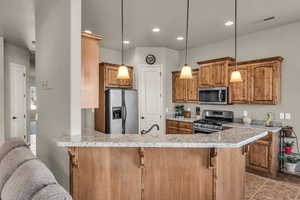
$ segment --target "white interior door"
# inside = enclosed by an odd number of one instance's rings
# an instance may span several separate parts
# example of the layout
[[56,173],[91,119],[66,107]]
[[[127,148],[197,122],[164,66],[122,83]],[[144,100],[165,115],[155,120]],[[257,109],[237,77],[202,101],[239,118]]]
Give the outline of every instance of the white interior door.
[[[160,65],[152,66],[154,65],[147,66],[149,65],[143,65],[139,67],[139,79],[138,77],[139,82],[138,86],[139,90],[139,96],[140,118],[140,130],[147,130],[154,124],[158,124],[160,127],[160,132],[162,128],[162,86],[161,67]],[[154,131],[157,132],[156,128]]]
[[10,137],[17,137],[21,138],[26,139],[26,70],[25,66],[20,65],[12,63],[10,63]]

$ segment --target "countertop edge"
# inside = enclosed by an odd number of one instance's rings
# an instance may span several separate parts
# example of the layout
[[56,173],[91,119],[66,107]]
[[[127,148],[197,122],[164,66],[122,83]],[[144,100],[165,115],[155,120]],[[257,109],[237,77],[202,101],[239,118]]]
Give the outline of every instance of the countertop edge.
[[120,147],[128,147],[135,148],[140,147],[149,148],[153,147],[154,148],[239,148],[257,140],[267,135],[268,135],[268,131],[267,131],[262,132],[262,133],[241,142],[237,143],[183,143],[168,143],[158,142],[154,143],[136,142],[89,142],[73,142],[75,141],[69,142],[56,141],[57,146],[62,147]]

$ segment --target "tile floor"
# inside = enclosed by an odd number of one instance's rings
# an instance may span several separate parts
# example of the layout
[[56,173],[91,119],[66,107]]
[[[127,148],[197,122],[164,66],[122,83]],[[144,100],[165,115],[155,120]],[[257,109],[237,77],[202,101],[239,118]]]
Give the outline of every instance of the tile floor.
[[251,173],[247,173],[246,178],[246,189],[245,200],[300,200],[300,178],[296,178],[291,176],[283,175],[279,176],[276,180],[255,175]]

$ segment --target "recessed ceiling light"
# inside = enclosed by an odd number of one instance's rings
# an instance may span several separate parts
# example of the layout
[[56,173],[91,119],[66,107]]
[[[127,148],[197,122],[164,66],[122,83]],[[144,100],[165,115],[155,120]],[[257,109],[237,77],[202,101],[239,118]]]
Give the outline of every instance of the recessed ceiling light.
[[126,44],[130,44],[130,41],[128,40],[124,40],[123,43]]
[[83,32],[87,33],[92,34],[92,31],[90,30],[86,30]]
[[183,38],[185,37],[180,36],[179,35],[176,39],[180,41],[185,39]]
[[158,27],[154,28],[153,27],[152,32],[160,32],[160,28],[156,28]]
[[225,26],[231,26],[235,23],[232,21],[227,21],[225,24]]

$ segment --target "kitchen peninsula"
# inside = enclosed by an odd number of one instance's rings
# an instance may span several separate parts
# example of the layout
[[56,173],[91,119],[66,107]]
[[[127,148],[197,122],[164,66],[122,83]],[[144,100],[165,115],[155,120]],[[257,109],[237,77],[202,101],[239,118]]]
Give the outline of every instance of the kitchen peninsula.
[[204,134],[182,135],[165,135],[151,134],[147,135],[117,134],[105,134],[97,132],[86,133],[82,136],[63,137],[57,142],[58,146],[69,148],[71,170],[71,192],[75,200],[142,200],[157,200],[161,199],[166,200],[226,200],[240,200],[244,198],[245,157],[248,144],[267,135],[269,130],[263,129],[233,127],[229,129],[208,135]]

